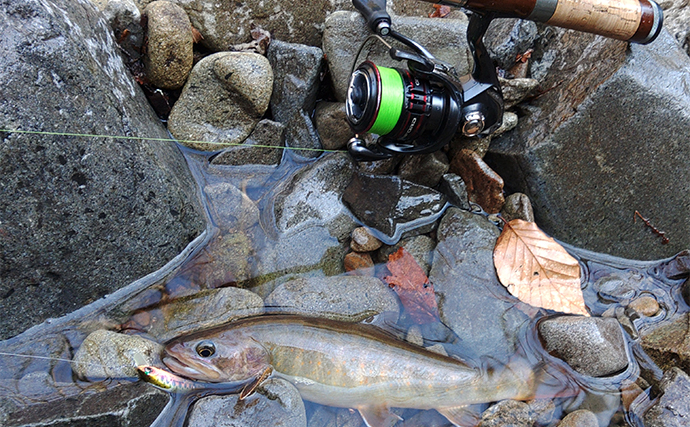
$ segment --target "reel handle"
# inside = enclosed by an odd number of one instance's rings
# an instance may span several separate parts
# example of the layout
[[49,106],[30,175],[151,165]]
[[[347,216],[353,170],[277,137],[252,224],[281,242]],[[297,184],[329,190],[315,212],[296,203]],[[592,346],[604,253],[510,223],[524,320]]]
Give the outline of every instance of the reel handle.
[[384,36],[388,35],[390,31],[391,18],[390,17],[386,10],[386,0],[352,0],[352,2],[355,7],[362,15],[365,19],[368,27],[376,34]]
[[495,12],[500,17],[510,17],[526,19],[564,28],[595,34],[626,41],[643,44],[651,43],[658,35],[662,27],[663,19],[663,11],[654,0],[506,0],[502,1],[488,0],[423,0],[428,2],[464,8],[478,12]]

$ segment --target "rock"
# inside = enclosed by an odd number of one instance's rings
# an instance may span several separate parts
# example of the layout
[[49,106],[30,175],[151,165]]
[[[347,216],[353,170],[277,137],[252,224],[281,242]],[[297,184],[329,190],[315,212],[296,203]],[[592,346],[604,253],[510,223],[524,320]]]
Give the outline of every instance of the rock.
[[621,327],[616,319],[608,318],[597,318],[577,316],[562,316],[548,319],[540,323],[538,329],[546,350],[551,354],[563,360],[579,373],[595,377],[604,377],[613,375],[626,369],[629,364],[626,346]]
[[581,410],[577,410],[568,414],[558,423],[558,427],[598,427],[599,423],[595,414],[588,410],[582,409]]
[[448,199],[450,203],[454,206],[464,210],[470,210],[469,200],[467,194],[467,189],[465,184],[461,177],[452,173],[443,174],[441,181],[439,183],[439,189]]
[[308,113],[302,110],[294,113],[293,117],[287,122],[286,129],[286,144],[289,149],[289,153],[307,159],[312,159],[321,156],[323,152],[319,136]]
[[270,104],[273,116],[276,121],[286,124],[294,114],[300,110],[311,113],[315,106],[318,83],[323,53],[320,48],[275,40],[270,44],[267,54],[267,58],[273,70],[274,75],[273,86],[273,92]]
[[240,401],[238,395],[218,396],[211,396],[200,399],[194,406],[188,420],[188,425],[198,427],[237,427],[255,425],[261,425],[281,427],[306,427],[306,414],[304,404],[297,389],[286,380],[278,378],[270,378],[260,385],[253,396]]
[[504,101],[504,108],[508,109],[520,103],[527,97],[532,94],[539,84],[539,83],[536,79],[524,78],[507,79],[499,78],[502,90]]
[[441,215],[446,204],[446,198],[439,192],[401,179],[396,176],[383,176],[356,174],[345,190],[342,200],[350,210],[363,224],[377,232],[375,236],[385,243],[390,244],[396,242],[404,232],[413,227],[418,234],[430,231],[420,227],[425,224],[431,224]]
[[500,213],[508,221],[515,219],[521,219],[530,222],[534,222],[534,216],[532,206],[528,196],[522,193],[514,193],[507,197],[506,197],[504,206]]
[[523,402],[511,400],[504,400],[493,405],[483,412],[481,421],[477,427],[502,427],[506,426],[517,427],[531,427],[534,422],[529,406]]
[[163,351],[163,346],[153,341],[134,335],[126,335],[105,330],[98,330],[88,335],[77,351],[73,359],[73,371],[82,378],[96,379],[109,378],[136,378],[138,375],[135,367],[137,363],[135,357],[139,354],[148,364],[162,366],[160,355]]
[[[337,99],[344,102],[354,62],[361,45],[370,34],[360,13],[342,11],[331,14],[326,20],[323,38],[323,49],[326,56]],[[468,47],[464,35],[467,30],[467,19],[463,15],[460,19],[445,19],[406,17],[395,17],[394,22],[396,31],[411,37],[424,46],[436,57],[453,65],[460,76],[469,72]],[[374,43],[371,54],[364,53],[358,62],[363,62],[365,56],[379,66],[406,68],[405,64],[391,59],[387,48],[381,43]]]
[[344,149],[349,141],[354,135],[347,122],[346,115],[345,103],[320,101],[316,105],[314,116],[314,123],[319,134],[323,148],[329,150],[337,150]]
[[[682,143],[680,137],[690,124],[690,91],[676,89],[690,85],[690,78],[686,71],[690,65],[690,59],[663,30],[656,41],[647,47],[579,34],[556,32],[554,37],[543,39],[550,44],[536,57],[535,63],[550,70],[541,85],[547,91],[526,106],[516,129],[494,139],[486,159],[508,184],[507,192],[524,192],[532,200],[536,220],[544,231],[558,240],[586,249],[632,259],[654,259],[665,258],[690,246],[690,170],[684,166],[690,154],[690,147]],[[642,222],[632,223],[631,219],[636,209],[672,239],[666,246]],[[650,84],[651,75],[665,77]],[[578,71],[573,73],[572,64],[577,64]]]
[[175,337],[210,328],[241,318],[263,314],[264,308],[263,301],[259,296],[248,290],[232,287],[225,288],[202,290],[189,297],[175,299],[168,303],[161,304],[158,308],[156,321],[151,322],[150,327],[146,329],[147,333],[162,343]]
[[447,156],[441,151],[437,151],[433,153],[422,155],[410,155],[404,157],[398,168],[398,174],[401,178],[417,184],[429,187],[436,187],[445,173],[449,170],[449,162]]
[[607,303],[616,302],[626,302],[636,295],[638,289],[643,288],[644,282],[648,281],[641,275],[629,271],[627,272],[616,272],[605,276],[595,281],[592,288],[597,292],[597,297],[602,301]]
[[249,164],[270,165],[276,165],[280,163],[283,155],[285,144],[285,126],[281,123],[266,119],[262,119],[256,126],[252,132],[242,145],[227,148],[211,159],[211,163],[215,165],[228,165],[233,166]]
[[[505,363],[516,351],[517,332],[521,324],[528,321],[528,317],[517,308],[515,301],[498,281],[493,266],[493,250],[500,230],[485,218],[456,208],[449,208],[440,223],[437,233],[438,242],[433,255],[433,262],[429,278],[434,287],[438,303],[441,321],[453,330],[459,337],[463,351],[467,352],[466,357],[475,359],[486,354]],[[476,330],[481,330],[483,334],[477,334]]]
[[685,0],[664,0],[657,2],[663,10],[663,26],[673,37],[677,42],[686,52],[690,54],[690,33],[687,24],[690,19],[689,12],[687,8],[688,4]]
[[369,252],[374,251],[380,248],[382,244],[382,242],[371,234],[366,227],[359,227],[354,229],[351,235],[351,239],[350,246],[353,251],[362,252]]
[[[598,422],[594,425],[603,426],[608,426],[616,423],[612,420],[621,407],[621,395],[616,392],[614,393],[586,393],[582,402],[579,406],[577,410],[586,410],[592,413]],[[571,408],[565,408],[567,413]]]
[[[96,387],[92,387],[89,393],[81,393],[68,399],[55,399],[51,401],[38,401],[24,408],[10,412],[7,421],[3,420],[4,427],[108,427],[115,426],[146,427],[153,423],[168,401],[168,394],[142,382],[120,384],[116,387],[109,388],[96,392]],[[33,375],[38,374],[48,374],[34,371]]]
[[126,136],[134,139],[117,140],[100,137],[45,135],[0,131],[0,172],[4,189],[0,192],[0,221],[3,237],[0,241],[3,277],[0,286],[0,311],[14,314],[0,323],[0,340],[15,335],[40,322],[72,311],[158,269],[180,253],[204,228],[203,211],[197,202],[196,187],[184,158],[173,143],[160,140],[170,138],[124,65],[112,36],[112,31],[90,3],[72,0],[50,1],[29,0],[9,3],[0,8],[0,24],[4,30],[1,40],[0,79],[7,83],[0,94],[0,129],[20,129],[24,132],[41,131]]
[[165,89],[177,89],[183,86],[192,68],[193,62],[193,40],[191,24],[183,8],[168,1],[159,0],[151,3],[146,7],[145,14],[147,21],[147,41],[146,54],[144,58],[147,79],[155,86]]
[[686,313],[681,313],[663,322],[652,328],[646,328],[641,331],[642,345],[643,349],[654,361],[660,368],[666,371],[676,366],[687,371],[690,367],[690,337],[688,333],[690,330],[690,314]]
[[221,182],[214,184],[210,184],[204,187],[204,192],[210,213],[216,226],[225,231],[236,230],[246,230],[252,227],[258,223],[260,214],[256,203],[250,199],[247,195],[228,182]]
[[359,414],[346,408],[339,408],[323,406],[319,405],[309,419],[307,426],[310,427],[360,427],[364,424]]
[[141,55],[141,46],[143,45],[144,33],[141,23],[141,13],[133,0],[91,0],[94,4],[101,12],[113,31],[118,43],[124,50],[129,59],[136,61]]
[[374,276],[375,272],[374,264],[371,255],[367,253],[353,252],[349,252],[345,257],[343,262],[345,271],[353,275],[366,276]]
[[649,427],[682,426],[686,425],[690,416],[690,401],[687,396],[690,396],[690,379],[687,374],[677,367],[674,367],[665,373],[659,386],[663,393],[652,407],[648,409],[644,416],[644,426]]
[[628,303],[628,308],[633,310],[640,315],[647,317],[652,317],[659,313],[660,309],[660,306],[657,300],[653,296],[649,295],[643,295],[631,301],[629,305]]
[[510,19],[494,19],[491,23],[484,37],[484,42],[492,59],[498,66],[501,70],[509,70],[515,63],[517,55],[523,54],[529,49],[533,47],[538,35],[538,30],[536,22],[520,19],[512,18]]
[[324,317],[335,320],[354,322],[362,321],[368,317],[385,312],[400,312],[397,298],[387,285],[377,278],[358,276],[332,276],[319,278],[302,278],[293,280],[280,285],[266,298],[265,303],[267,307],[279,308],[280,313],[302,314],[306,315]]
[[235,52],[222,52],[205,57],[194,66],[180,97],[171,110],[168,123],[170,132],[183,144],[191,148],[210,151],[225,148],[229,145],[242,143],[258,124],[268,107],[272,91],[273,75],[270,64],[266,58],[255,53]]

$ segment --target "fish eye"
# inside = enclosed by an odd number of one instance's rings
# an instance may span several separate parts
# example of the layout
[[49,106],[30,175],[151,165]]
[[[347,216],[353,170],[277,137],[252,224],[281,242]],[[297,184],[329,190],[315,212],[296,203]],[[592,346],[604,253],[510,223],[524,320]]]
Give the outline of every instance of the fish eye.
[[196,351],[198,355],[204,358],[207,358],[212,356],[215,352],[216,351],[215,346],[212,341],[201,341],[196,347]]

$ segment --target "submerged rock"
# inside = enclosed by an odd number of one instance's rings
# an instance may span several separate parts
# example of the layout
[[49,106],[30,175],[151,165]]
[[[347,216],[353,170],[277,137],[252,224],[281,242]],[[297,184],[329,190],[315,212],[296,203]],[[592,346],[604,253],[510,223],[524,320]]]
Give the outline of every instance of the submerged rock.
[[626,369],[629,363],[625,340],[621,327],[616,319],[608,318],[597,318],[577,316],[562,316],[548,319],[540,323],[538,329],[546,350],[553,355],[560,358],[570,365],[573,369],[585,375],[596,377],[611,376]]
[[528,403],[512,400],[505,400],[493,405],[488,409],[482,413],[482,417],[478,427],[502,427],[506,426],[517,427],[531,427],[534,423],[534,417]]
[[0,285],[0,310],[13,315],[0,321],[0,339],[12,336],[50,317],[57,317],[72,311],[156,270],[181,252],[204,229],[204,217],[195,194],[196,187],[183,156],[173,143],[146,139],[168,139],[168,135],[123,63],[110,28],[91,3],[74,0],[48,1],[28,0],[6,3],[0,10],[0,24],[4,30],[1,39],[0,80],[7,83],[0,93],[0,129],[111,135],[134,139],[110,139],[105,137],[42,135],[3,131],[0,135],[0,172],[3,184],[0,200],[2,279]]
[[203,398],[196,402],[189,416],[188,425],[196,427],[228,427],[251,426],[302,427],[306,426],[306,414],[304,404],[299,393],[295,387],[285,380],[278,378],[270,378],[260,385],[253,396],[240,401],[238,395],[220,396],[211,396]]
[[674,367],[679,367],[686,370],[690,369],[690,333],[690,313],[682,313],[652,328],[647,328],[641,331],[642,346],[645,351],[656,363],[661,369],[668,370]]
[[289,281],[279,286],[266,298],[265,303],[269,312],[275,312],[316,316],[342,321],[356,322],[361,321],[371,316],[385,312],[393,312],[397,315],[400,311],[397,298],[387,285],[377,278],[358,276],[332,276],[324,277],[301,278]]
[[[414,227],[417,233],[424,233],[433,228],[433,223],[441,214],[446,205],[446,199],[444,195],[430,188],[422,186],[403,180],[396,176],[386,176],[368,175],[357,173],[344,191],[342,199],[354,215],[365,225],[371,229],[380,232],[375,236],[385,243],[391,244],[397,241],[404,232]],[[429,224],[426,228],[420,226]]]
[[599,423],[597,418],[595,414],[588,410],[584,409],[580,409],[572,412],[567,415],[559,422],[558,427],[599,427]]
[[149,4],[145,10],[145,15],[147,19],[147,35],[148,39],[144,59],[147,79],[155,86],[166,89],[177,89],[183,86],[192,68],[193,62],[193,40],[191,24],[184,10],[176,4],[162,0],[158,0]]
[[122,334],[105,330],[98,330],[88,335],[81,345],[73,358],[74,366],[73,370],[79,377],[92,379],[115,378],[134,378],[138,376],[136,371],[137,361],[136,357],[142,357],[147,364],[161,366],[162,362],[160,356],[163,351],[163,346],[153,341],[138,336]]
[[194,149],[211,151],[225,148],[229,145],[242,143],[250,134],[261,119],[268,107],[272,91],[273,73],[267,58],[254,53],[238,52],[222,52],[205,57],[194,66],[180,97],[171,110],[168,123],[169,130],[182,144]]
[[656,402],[644,415],[644,426],[649,427],[683,426],[688,424],[687,423],[690,418],[690,377],[678,367],[674,367],[665,373],[658,387],[664,392]]

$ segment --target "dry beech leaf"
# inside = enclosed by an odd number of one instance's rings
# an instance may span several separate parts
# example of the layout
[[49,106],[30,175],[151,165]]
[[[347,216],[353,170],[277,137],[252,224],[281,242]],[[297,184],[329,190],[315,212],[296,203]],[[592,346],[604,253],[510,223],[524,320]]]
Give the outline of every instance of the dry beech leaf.
[[498,238],[494,251],[494,264],[500,281],[513,296],[530,305],[565,313],[580,314],[589,317],[580,286],[580,268],[577,260],[567,253],[563,247],[537,227],[535,223],[516,219],[505,224],[502,234]]

